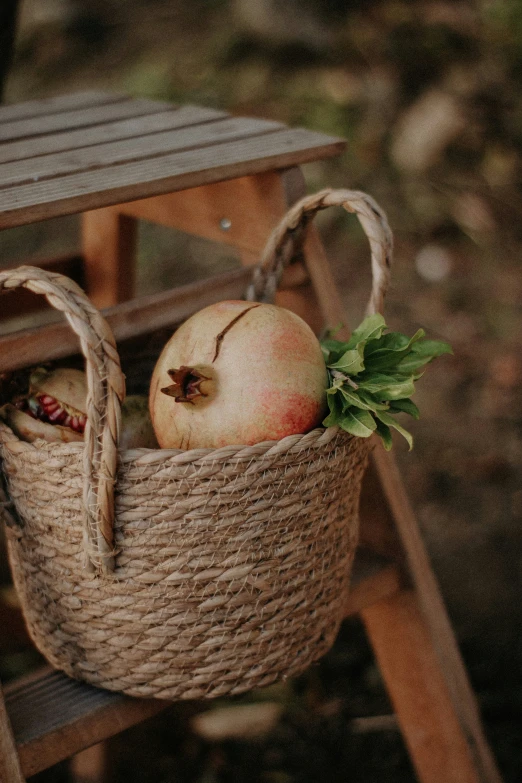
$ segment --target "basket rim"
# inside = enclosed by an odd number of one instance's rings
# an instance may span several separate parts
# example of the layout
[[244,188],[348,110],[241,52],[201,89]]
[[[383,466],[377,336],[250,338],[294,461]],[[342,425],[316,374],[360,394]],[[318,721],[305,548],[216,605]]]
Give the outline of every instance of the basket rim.
[[[289,435],[279,440],[263,441],[252,445],[234,444],[217,448],[184,449],[139,448],[119,450],[119,463],[123,465],[140,458],[150,464],[170,460],[180,463],[224,461],[228,459],[244,460],[245,461],[266,456],[273,456],[277,453],[292,451],[298,452],[306,448],[320,448],[340,436],[345,440],[364,443],[364,439],[356,438],[336,425],[331,427],[317,427],[304,434]],[[84,451],[84,441],[62,442],[48,442],[43,439],[37,439],[31,443],[23,440],[4,422],[0,421],[0,446],[7,446],[11,443],[17,443],[16,450],[29,453],[35,450],[39,452],[47,451],[50,458],[56,454],[76,454],[81,456]]]

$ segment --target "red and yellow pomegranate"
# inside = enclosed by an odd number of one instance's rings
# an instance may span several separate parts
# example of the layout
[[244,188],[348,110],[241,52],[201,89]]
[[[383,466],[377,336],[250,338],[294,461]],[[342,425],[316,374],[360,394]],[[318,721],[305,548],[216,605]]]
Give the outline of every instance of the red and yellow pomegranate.
[[149,400],[152,422],[161,448],[217,448],[228,445],[249,445],[268,440],[278,440],[288,435],[304,433],[319,425],[325,413],[327,373],[319,342],[310,328],[298,315],[278,306],[240,301],[225,301],[210,306],[195,314],[178,329],[163,349],[153,373]]

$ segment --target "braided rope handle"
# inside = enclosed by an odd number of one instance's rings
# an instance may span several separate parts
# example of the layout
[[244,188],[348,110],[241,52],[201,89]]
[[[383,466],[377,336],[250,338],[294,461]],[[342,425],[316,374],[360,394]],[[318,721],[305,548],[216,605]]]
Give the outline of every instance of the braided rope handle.
[[271,234],[264,249],[261,260],[254,272],[252,281],[247,290],[245,298],[249,301],[272,302],[274,298],[284,269],[290,262],[295,252],[295,240],[306,228],[317,212],[331,206],[342,206],[347,212],[356,214],[369,241],[371,250],[372,288],[367,307],[367,314],[383,312],[384,298],[389,285],[393,246],[393,237],[385,214],[375,201],[368,195],[360,191],[325,189],[313,195],[305,197],[291,207]]
[[120,405],[125,395],[125,385],[115,341],[109,326],[78,285],[65,276],[29,266],[24,266],[0,273],[0,291],[23,287],[45,296],[51,306],[64,313],[72,329],[79,337],[82,352],[86,360],[87,394],[87,419],[84,436],[85,444],[83,459],[84,478],[83,505],[84,545],[90,571],[111,572],[114,567],[113,549],[114,495],[118,453],[118,443],[121,421]]

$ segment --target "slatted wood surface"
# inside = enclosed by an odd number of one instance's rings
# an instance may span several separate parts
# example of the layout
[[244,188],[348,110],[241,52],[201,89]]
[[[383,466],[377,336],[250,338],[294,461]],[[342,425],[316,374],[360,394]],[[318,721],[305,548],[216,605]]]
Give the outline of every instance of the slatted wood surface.
[[56,671],[45,669],[5,688],[5,701],[15,740],[22,770],[25,776],[30,776],[53,765],[79,751],[120,732],[168,707],[169,703],[158,700],[137,700],[77,682]]
[[346,144],[344,140],[302,129],[291,129],[278,122],[253,118],[232,117],[224,112],[195,106],[173,106],[167,103],[92,91],[0,108],[0,229],[197,186],[236,177],[292,166],[338,154]]

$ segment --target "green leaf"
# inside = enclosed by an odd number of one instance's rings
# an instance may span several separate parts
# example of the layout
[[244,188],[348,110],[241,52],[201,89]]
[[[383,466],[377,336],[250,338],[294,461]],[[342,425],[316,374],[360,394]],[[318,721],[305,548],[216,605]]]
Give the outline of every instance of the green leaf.
[[386,351],[403,351],[410,343],[414,342],[422,336],[424,336],[424,331],[418,338],[415,334],[414,338],[409,339],[406,335],[396,332],[390,332],[377,339],[373,339],[368,342],[366,352],[367,357],[377,352]]
[[391,403],[378,401],[374,395],[367,391],[363,389],[359,388],[357,391],[360,400],[366,403],[371,410],[388,410]]
[[428,340],[424,340],[412,346],[410,354],[406,356],[397,364],[395,369],[402,374],[409,374],[419,369],[436,358],[445,354],[453,354],[450,344],[440,341]]
[[426,339],[411,349],[416,353],[429,354],[434,358],[446,354],[454,354],[451,345],[447,342],[435,340],[430,340]]
[[389,402],[380,402],[371,394],[360,389],[354,390],[344,386],[340,391],[343,401],[344,410],[351,405],[358,408],[374,412],[380,410],[389,411]]
[[[366,410],[375,410],[376,408],[372,401],[370,402],[363,399],[359,396],[359,391],[344,387],[339,390],[342,396],[344,409],[350,406]],[[379,406],[378,402],[376,406]]]
[[366,438],[371,436],[378,426],[371,414],[367,411],[356,409],[348,409],[343,412],[342,418],[338,422],[339,426],[346,431],[353,435]]
[[327,365],[332,369],[336,369],[350,375],[356,375],[364,370],[364,344],[359,344],[356,348],[348,350],[333,364]]
[[377,373],[373,373],[367,377],[363,378],[359,381],[359,387],[375,395],[379,401],[388,400],[393,400],[410,397],[414,392],[414,384],[413,377],[407,378],[398,378],[392,375],[386,375]]
[[348,343],[347,347],[354,348],[358,343],[380,338],[386,328],[387,329],[384,318],[379,312],[365,318],[359,326],[352,334]]
[[392,446],[391,427],[403,435],[411,448],[413,438],[395,419],[396,415],[402,412],[418,419],[419,413],[417,406],[409,399],[415,390],[414,383],[422,376],[424,366],[437,357],[452,352],[449,344],[434,340],[426,340],[424,331],[420,329],[410,338],[400,333],[388,332],[384,319],[379,313],[366,318],[354,332],[348,342],[334,340],[330,331],[320,343],[328,370],[329,386],[327,393],[329,413],[322,423],[326,426],[338,425],[355,436],[368,437],[374,432],[378,432],[387,450]]
[[338,394],[327,396],[327,401],[330,413],[328,415],[322,422],[323,426],[328,427],[337,425],[343,414],[342,402],[340,399]]
[[410,433],[401,426],[396,421],[390,414],[383,412],[378,412],[375,414],[379,421],[380,421],[387,426],[396,430],[406,439],[409,445],[410,451],[413,447],[413,439]]
[[397,333],[393,333],[386,335],[380,340],[372,341],[380,346],[371,351],[365,350],[365,362],[368,370],[375,371],[389,369],[399,364],[400,361],[409,354],[415,344],[424,337],[425,332],[420,328],[410,340],[404,335]]
[[340,341],[326,338],[320,341],[321,348],[326,364],[337,361],[347,348],[347,343]]
[[384,447],[386,451],[390,451],[393,445],[392,435],[389,427],[381,421],[376,422],[377,425],[376,432],[380,437],[383,443]]
[[407,399],[400,399],[398,400],[394,400],[390,402],[389,411],[390,413],[401,412],[407,413],[416,419],[419,419],[420,413],[418,407],[411,400]]

